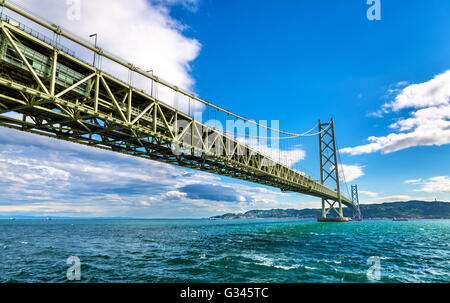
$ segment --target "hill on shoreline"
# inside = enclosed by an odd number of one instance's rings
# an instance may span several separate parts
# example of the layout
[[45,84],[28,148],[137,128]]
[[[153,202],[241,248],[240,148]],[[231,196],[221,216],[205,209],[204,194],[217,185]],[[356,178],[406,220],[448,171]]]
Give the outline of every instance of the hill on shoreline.
[[[437,202],[415,201],[410,201],[406,202],[389,202],[381,204],[362,204],[361,207],[362,216],[367,219],[380,218],[399,218],[422,219],[450,219],[450,202]],[[253,210],[243,213],[232,213],[211,217],[213,219],[243,219],[266,218],[316,218],[320,217],[322,212],[321,209],[304,209],[300,210],[296,209],[273,209],[271,210]],[[344,209],[344,216],[349,217],[353,216],[352,210],[346,207]]]

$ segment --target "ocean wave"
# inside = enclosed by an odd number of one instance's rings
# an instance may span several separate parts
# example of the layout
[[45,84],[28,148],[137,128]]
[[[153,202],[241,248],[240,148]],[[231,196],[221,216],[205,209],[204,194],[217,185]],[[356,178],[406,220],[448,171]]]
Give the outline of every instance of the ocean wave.
[[[47,224],[24,222],[16,222],[13,229],[0,233],[1,276],[0,281],[35,282],[66,282],[66,272],[69,267],[66,263],[68,256],[75,255],[81,258],[82,282],[204,282],[257,283],[272,282],[276,283],[309,282],[368,282],[366,273],[371,265],[367,263],[369,256],[379,256],[381,261],[381,282],[448,282],[450,269],[448,232],[450,220],[417,222],[412,232],[408,230],[389,231],[393,223],[380,221],[369,221],[352,224],[321,225],[303,221],[272,224],[261,221],[239,225],[224,225],[220,222],[207,222],[215,228],[202,228],[203,221],[192,221],[189,228],[173,228],[174,220],[168,220],[166,225],[160,220],[156,223],[150,220],[140,221],[124,226],[122,221],[112,221],[84,220],[73,224],[76,228],[62,220]],[[142,221],[151,226],[150,230],[142,230]],[[266,234],[265,230],[271,230],[271,234]],[[110,232],[115,223],[117,228]],[[192,230],[196,230],[198,234],[193,235]],[[419,227],[425,227],[423,232]]]
[[[248,255],[247,253],[247,255],[243,255],[244,258],[252,260],[257,262],[253,262],[253,264],[280,269],[287,270],[285,271],[302,268],[310,270],[318,269],[317,268],[309,266],[305,266],[300,264],[284,265],[282,260],[260,255],[252,254]],[[241,261],[244,263],[248,263],[250,262]]]

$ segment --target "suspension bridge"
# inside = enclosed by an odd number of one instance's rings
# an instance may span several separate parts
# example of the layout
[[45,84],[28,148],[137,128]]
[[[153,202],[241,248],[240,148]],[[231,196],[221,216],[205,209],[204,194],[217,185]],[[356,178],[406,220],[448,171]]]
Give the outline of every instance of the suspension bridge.
[[[5,0],[0,0],[2,11],[0,23],[0,126],[135,156],[278,188],[284,191],[297,193],[322,198],[322,216],[318,221],[350,221],[343,214],[343,205],[353,209],[356,219],[361,217],[356,187],[352,187],[352,200],[342,194],[339,158],[333,119],[325,123],[320,120],[317,127],[305,133],[288,132],[253,121],[231,112],[202,99],[159,78],[152,73],[145,71],[60,28]],[[319,137],[320,167],[320,180],[313,180],[286,160],[249,143],[251,139],[274,138],[281,140],[315,136]],[[235,128],[225,130],[220,127],[203,122],[195,117],[194,110],[206,112],[214,111],[216,118],[221,115],[227,119],[264,130],[264,135],[253,135],[248,132],[239,133]],[[114,76],[102,69],[102,60],[126,70],[129,76],[129,82]],[[3,7],[18,15],[54,36],[50,39],[34,27],[29,27],[3,13]],[[76,52],[60,43],[63,39],[79,49],[94,54],[94,63],[90,63],[84,58],[76,57]],[[140,89],[133,81],[137,76],[151,84],[151,92]]]

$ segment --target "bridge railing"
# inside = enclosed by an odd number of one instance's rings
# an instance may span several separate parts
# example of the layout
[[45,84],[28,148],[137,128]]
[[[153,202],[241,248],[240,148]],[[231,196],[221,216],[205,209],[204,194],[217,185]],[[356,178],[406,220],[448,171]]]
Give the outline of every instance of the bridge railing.
[[9,16],[4,13],[0,12],[0,19],[14,26],[15,26],[23,31],[28,33],[37,38],[51,45],[68,54],[72,56],[75,56],[75,52],[66,47],[54,40],[48,37],[26,25]]

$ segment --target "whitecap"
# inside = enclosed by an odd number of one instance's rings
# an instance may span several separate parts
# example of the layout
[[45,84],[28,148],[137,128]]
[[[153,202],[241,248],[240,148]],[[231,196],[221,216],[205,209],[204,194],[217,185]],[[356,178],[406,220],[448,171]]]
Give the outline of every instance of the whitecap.
[[278,265],[274,265],[273,267],[281,269],[286,270],[296,269],[299,268],[299,265],[286,266]]
[[323,259],[321,260],[314,260],[314,262],[319,263],[330,263],[341,264],[342,262],[343,261],[329,260]]
[[256,255],[249,255],[248,258],[249,258],[256,261],[261,262],[260,265],[269,266],[273,266],[274,262],[274,259],[262,256]]
[[264,256],[258,255],[244,255],[244,257],[251,259],[258,262],[257,265],[259,265],[281,269],[286,270],[296,269],[300,267],[300,265],[293,265],[289,266],[277,264],[275,259]]

